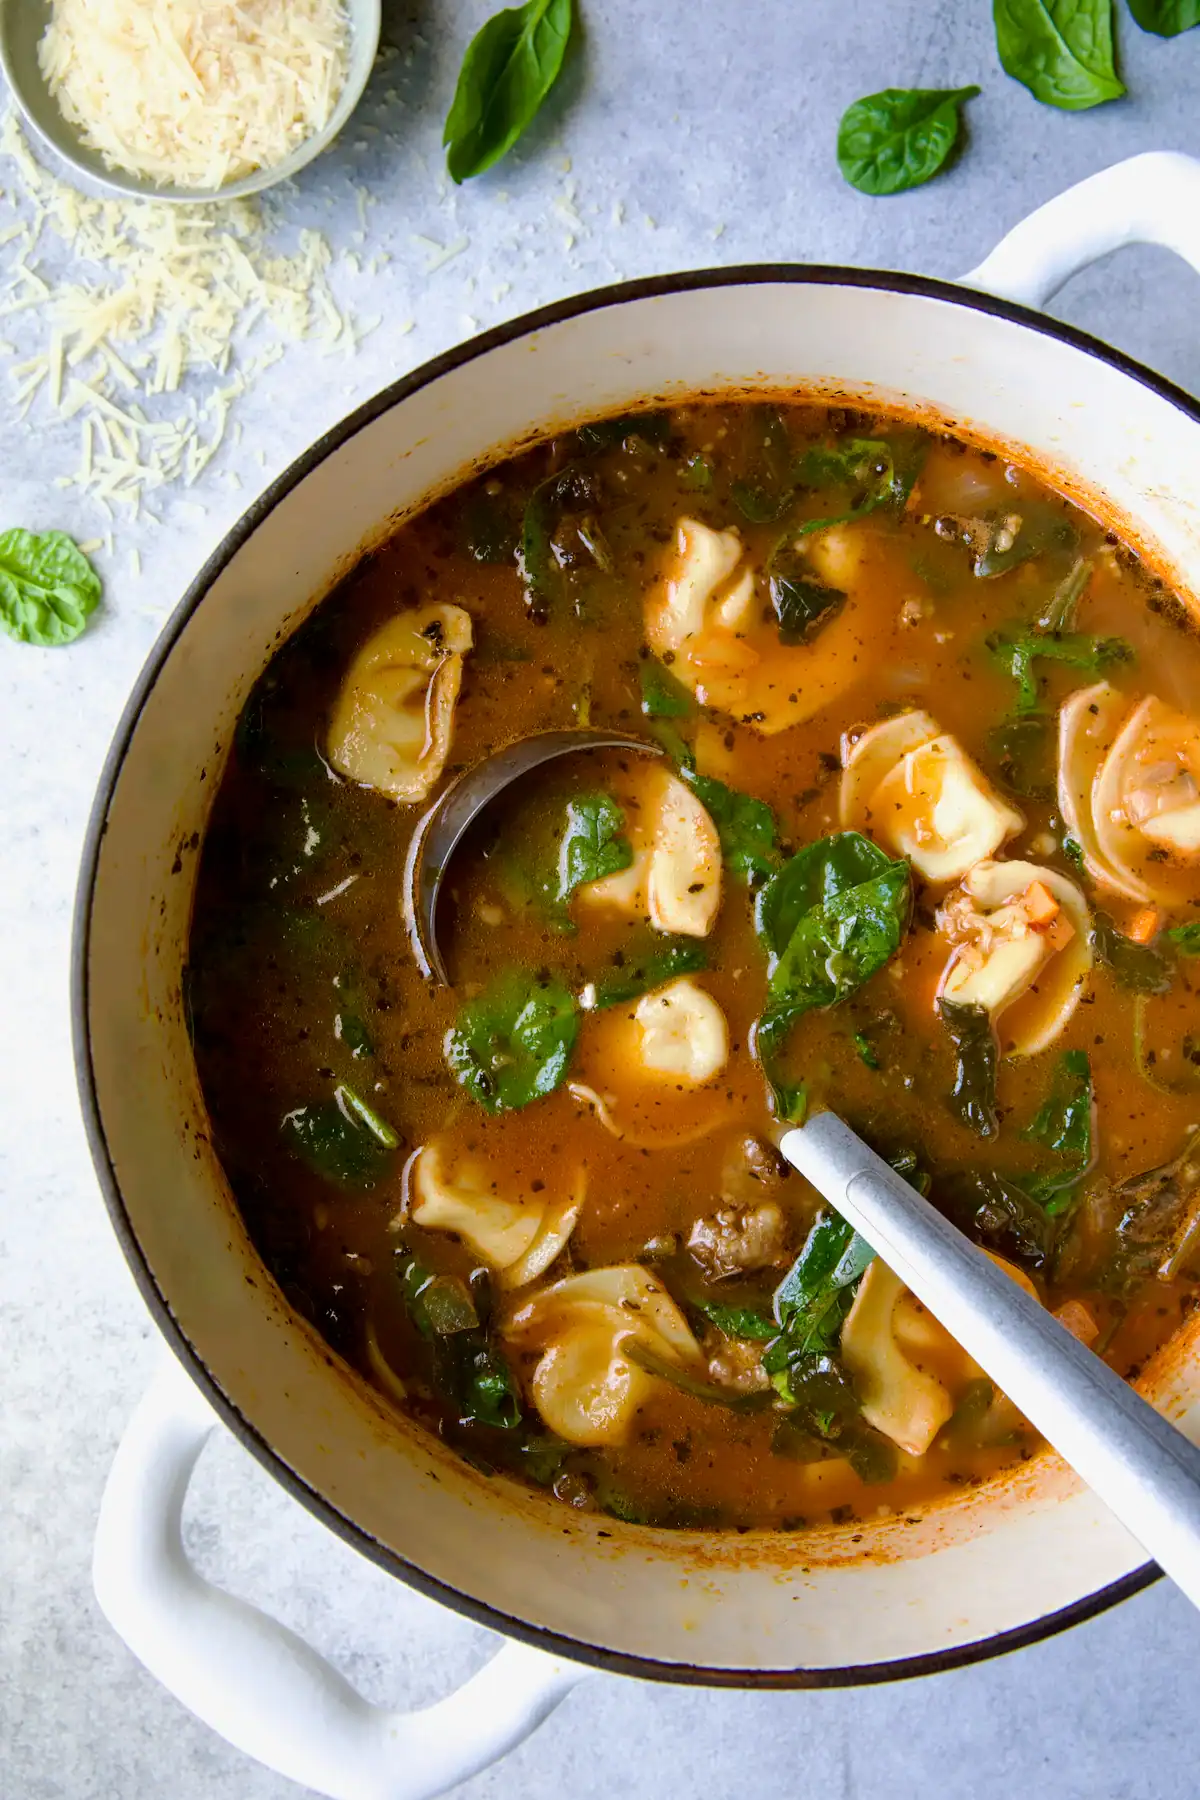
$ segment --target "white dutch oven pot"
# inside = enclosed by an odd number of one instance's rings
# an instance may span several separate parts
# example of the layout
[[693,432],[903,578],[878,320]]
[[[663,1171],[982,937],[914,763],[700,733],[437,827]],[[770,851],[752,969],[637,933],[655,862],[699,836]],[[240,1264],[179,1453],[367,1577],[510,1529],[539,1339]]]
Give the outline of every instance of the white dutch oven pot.
[[[200,834],[238,713],[277,644],[369,544],[476,464],[571,420],[674,396],[791,390],[900,401],[1001,444],[1109,510],[1185,589],[1200,590],[1200,408],[1184,394],[1103,346],[1034,312],[1081,266],[1130,241],[1169,245],[1200,270],[1200,163],[1159,153],[1137,157],[1073,188],[1016,228],[962,286],[841,268],[753,267],[646,281],[567,302],[482,337],[399,382],[322,440],[252,507],[192,586],[138,684],[101,781],[81,877],[74,970],[77,1043],[84,1111],[115,1227],[157,1322],[178,1356],[142,1403],[119,1450],[102,1508],[93,1567],[101,1608],[138,1657],[182,1702],[234,1744],[273,1768],[340,1800],[414,1800],[440,1792],[498,1757],[539,1723],[589,1666],[678,1681],[809,1686],[914,1675],[1010,1648],[1094,1612],[1153,1578],[1135,1544],[1049,1454],[1001,1486],[942,1505],[918,1521],[880,1520],[852,1544],[834,1530],[787,1538],[658,1533],[572,1510],[478,1474],[398,1419],[287,1307],[253,1253],[212,1152],[179,996]],[[385,1568],[513,1640],[460,1692],[415,1715],[375,1709],[289,1630],[204,1582],[184,1557],[179,1525],[189,1474],[218,1416],[314,1513]],[[1145,1389],[1200,1440],[1200,1313],[1189,1341],[1177,1340],[1145,1374]]]

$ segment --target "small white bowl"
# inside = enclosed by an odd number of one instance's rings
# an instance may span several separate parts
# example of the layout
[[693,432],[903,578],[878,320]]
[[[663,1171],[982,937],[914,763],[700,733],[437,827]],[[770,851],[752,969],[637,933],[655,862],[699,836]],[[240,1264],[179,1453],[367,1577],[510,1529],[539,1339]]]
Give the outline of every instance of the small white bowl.
[[29,126],[60,157],[93,184],[113,194],[178,203],[200,203],[252,195],[296,174],[331,143],[347,122],[362,96],[374,63],[381,30],[381,0],[346,0],[351,37],[346,79],[328,123],[281,161],[211,190],[162,185],[108,166],[99,154],[86,146],[53,99],[39,65],[38,46],[51,16],[50,0],[0,0],[0,68]]

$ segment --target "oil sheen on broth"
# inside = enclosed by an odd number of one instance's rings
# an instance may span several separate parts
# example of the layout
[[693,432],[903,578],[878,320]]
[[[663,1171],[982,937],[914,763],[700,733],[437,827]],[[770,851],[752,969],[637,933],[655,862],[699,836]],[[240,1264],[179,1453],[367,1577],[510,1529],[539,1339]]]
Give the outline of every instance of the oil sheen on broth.
[[[275,657],[243,715],[203,850],[187,985],[193,1039],[218,1151],[254,1241],[288,1299],[384,1396],[487,1469],[511,1472],[569,1504],[655,1525],[787,1529],[919,1506],[1034,1454],[1038,1443],[1010,1403],[774,1150],[782,1122],[828,1102],[1096,1351],[1129,1375],[1180,1325],[1200,1272],[1200,1041],[1200,647],[1179,601],[1102,525],[997,455],[892,418],[814,405],[696,405],[588,425],[494,469],[409,523],[356,570]],[[491,809],[452,864],[440,917],[453,988],[421,980],[399,905],[405,850],[416,819],[456,772],[523,733],[588,725],[638,733],[655,752],[582,753],[550,766]]]

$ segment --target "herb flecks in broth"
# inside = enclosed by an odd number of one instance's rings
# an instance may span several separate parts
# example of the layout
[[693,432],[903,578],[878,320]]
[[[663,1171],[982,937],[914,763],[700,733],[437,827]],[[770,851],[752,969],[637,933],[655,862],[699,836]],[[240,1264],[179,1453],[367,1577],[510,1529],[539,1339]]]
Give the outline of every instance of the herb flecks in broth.
[[[587,424],[481,475],[373,552],[279,652],[244,712],[204,848],[185,996],[215,1141],[255,1242],[286,1296],[377,1389],[484,1469],[506,1472],[568,1504],[655,1526],[787,1528],[921,1506],[1033,1453],[1030,1430],[890,1272],[777,1156],[780,1124],[828,1102],[1079,1335],[1125,1372],[1140,1367],[1192,1307],[1200,1271],[1200,1053],[1193,1024],[1200,986],[1200,646],[1172,599],[1098,523],[1002,459],[889,416],[775,402],[643,412]],[[658,742],[665,755],[589,752],[548,767],[488,811],[446,871],[441,915],[454,988],[427,986],[413,964],[398,900],[418,812],[459,771],[515,737],[586,721]]]

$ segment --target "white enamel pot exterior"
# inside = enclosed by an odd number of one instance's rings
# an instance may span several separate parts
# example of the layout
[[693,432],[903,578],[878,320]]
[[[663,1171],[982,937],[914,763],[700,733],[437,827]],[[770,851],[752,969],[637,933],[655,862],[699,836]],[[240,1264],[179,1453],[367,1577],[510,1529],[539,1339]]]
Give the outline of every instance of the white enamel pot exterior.
[[[364,549],[476,465],[578,418],[682,396],[809,392],[854,402],[895,401],[1005,447],[1112,514],[1187,593],[1200,589],[1200,407],[1176,389],[1090,339],[1032,313],[1075,269],[1127,241],[1169,243],[1200,270],[1200,164],[1147,155],[1096,176],[1024,222],[962,286],[869,272],[800,266],[721,270],[635,284],[565,303],[487,335],[402,380],[321,441],[255,504],[203,571],[170,623],[122,722],[98,795],[79,891],[75,972],[77,1044],[84,1109],[114,1224],[156,1320],[177,1355],[137,1414],[115,1464],[96,1539],[95,1580],[101,1607],[136,1653],[182,1701],[246,1752],[326,1794],[353,1800],[430,1796],[477,1770],[534,1727],[588,1665],[679,1681],[807,1686],[919,1674],[1008,1648],[1097,1610],[1153,1577],[1136,1545],[1049,1454],[1005,1482],[912,1519],[790,1537],[658,1533],[572,1510],[474,1471],[402,1422],[288,1309],[248,1242],[213,1152],[183,1018],[181,981],[200,838],[239,710],[274,649]],[[411,1717],[372,1709],[290,1632],[204,1583],[184,1559],[178,1524],[191,1466],[218,1415],[286,1487],[350,1542],[399,1576],[515,1640],[460,1694]],[[1200,1314],[1192,1338],[1177,1340],[1145,1374],[1146,1391],[1200,1440]]]

